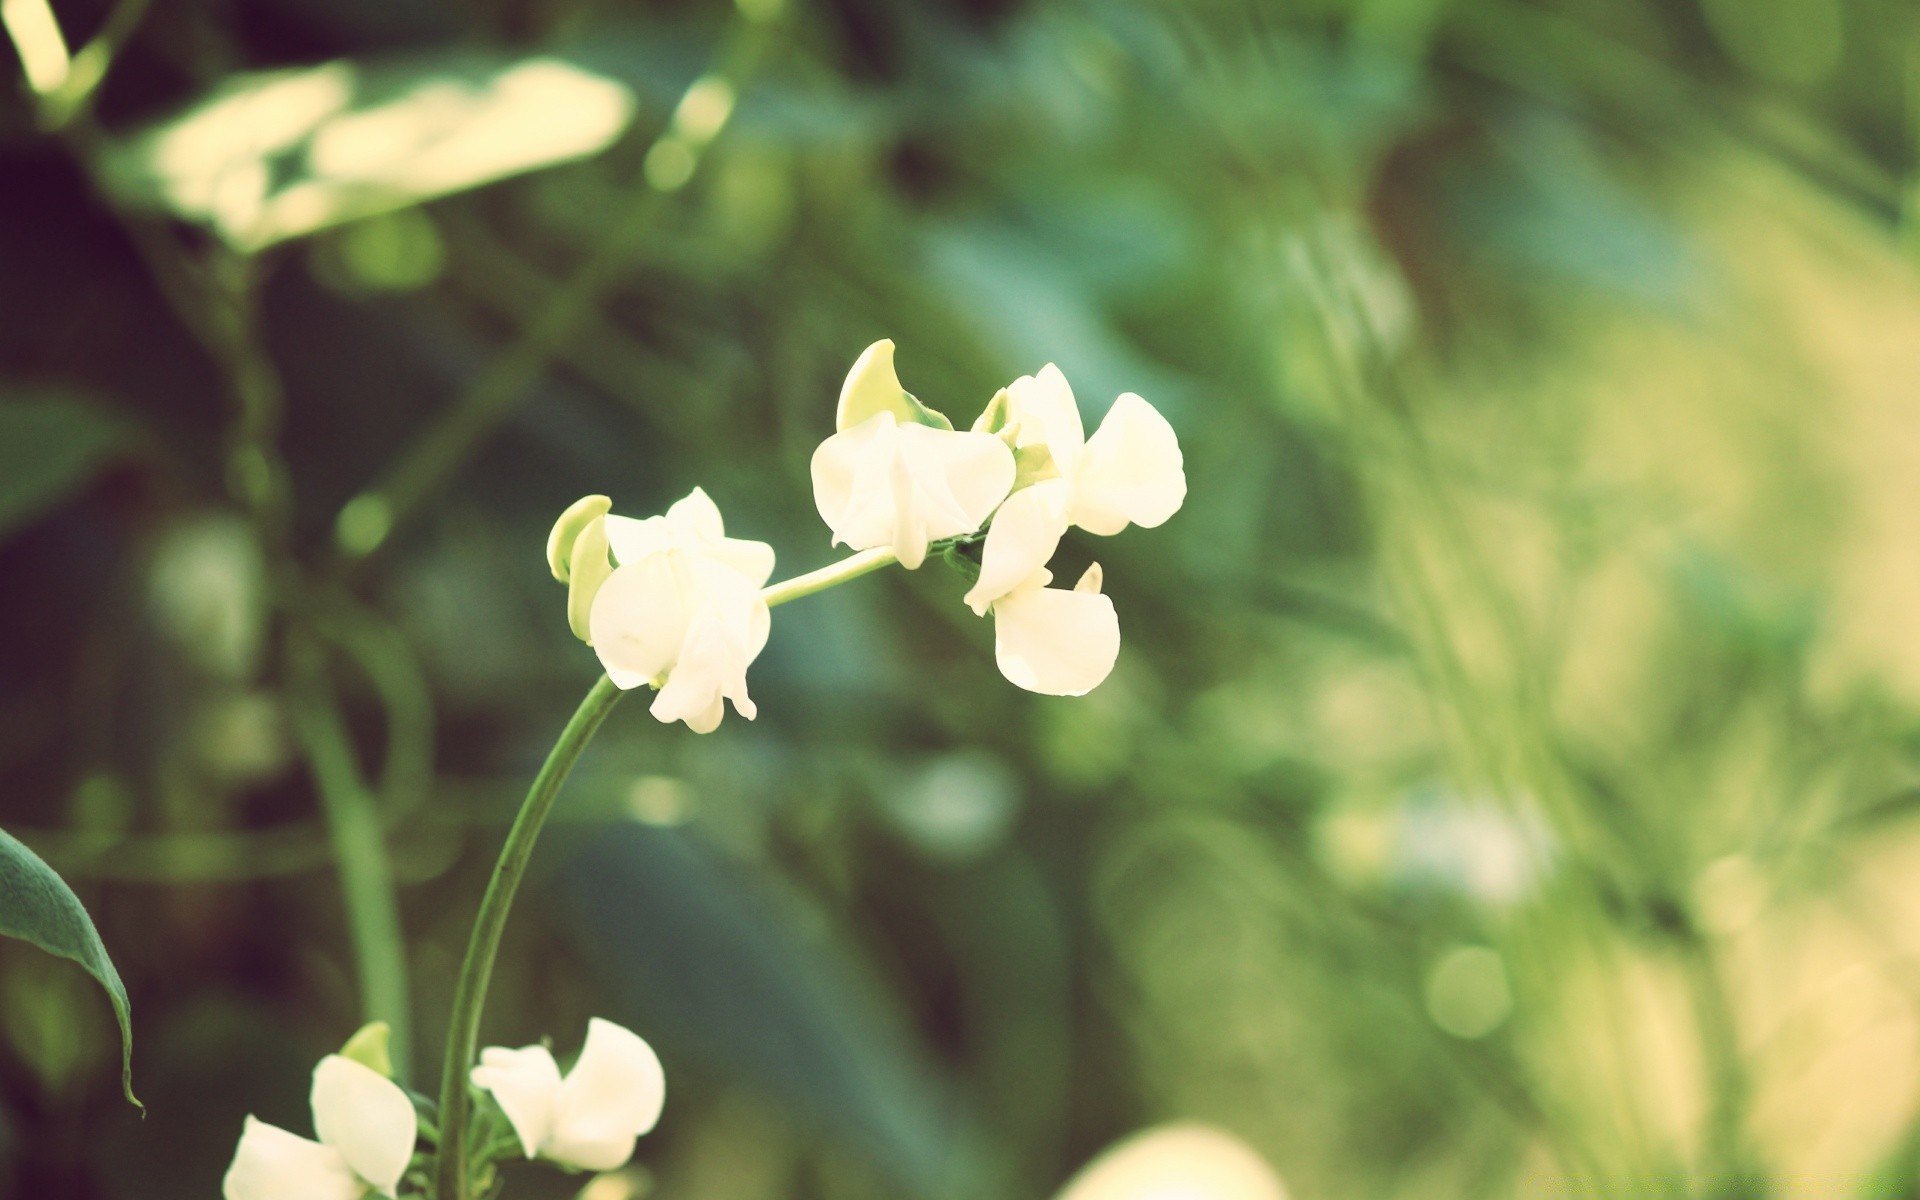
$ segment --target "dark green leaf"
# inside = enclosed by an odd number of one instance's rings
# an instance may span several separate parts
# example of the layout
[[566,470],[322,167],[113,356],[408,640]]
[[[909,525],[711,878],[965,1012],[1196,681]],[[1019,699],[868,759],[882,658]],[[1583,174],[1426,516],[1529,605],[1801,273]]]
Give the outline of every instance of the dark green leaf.
[[140,1104],[131,1089],[131,1042],[130,1007],[125,988],[90,917],[73,891],[37,854],[6,832],[0,829],[0,934],[24,939],[53,954],[72,959],[93,975],[107,992],[120,1027],[122,1038],[123,1089],[130,1103]]

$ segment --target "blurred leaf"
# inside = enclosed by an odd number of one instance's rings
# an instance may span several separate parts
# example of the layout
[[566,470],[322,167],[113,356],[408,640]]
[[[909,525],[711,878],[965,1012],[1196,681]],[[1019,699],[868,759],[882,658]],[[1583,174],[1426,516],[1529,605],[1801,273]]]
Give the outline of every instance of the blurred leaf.
[[131,1043],[130,1006],[126,991],[90,917],[72,890],[39,856],[5,831],[0,829],[0,934],[24,939],[53,954],[72,959],[93,975],[107,992],[120,1027],[122,1038],[123,1090],[130,1103],[141,1105],[131,1090]]
[[236,248],[249,250],[598,152],[619,136],[634,116],[634,98],[627,86],[555,57],[506,60],[435,56],[378,64],[340,60],[313,67],[240,77],[193,109],[109,150],[102,166],[121,198],[208,224]]
[[693,839],[672,831],[618,825],[596,830],[555,881],[571,929],[632,1013],[632,1024],[661,1046],[684,1048],[819,1121],[825,1130],[864,1150],[914,1195],[941,1196],[966,1190],[956,1186],[955,1132],[921,1056],[846,963],[785,913],[703,853]]
[[9,401],[0,405],[0,539],[57,502],[84,481],[93,468],[114,449],[122,434],[119,426],[104,410],[76,400],[49,397]]

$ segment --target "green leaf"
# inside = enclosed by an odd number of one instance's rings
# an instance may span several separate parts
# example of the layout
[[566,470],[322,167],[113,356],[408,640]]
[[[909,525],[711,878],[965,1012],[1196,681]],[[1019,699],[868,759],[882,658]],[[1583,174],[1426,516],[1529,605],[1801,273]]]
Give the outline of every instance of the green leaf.
[[74,960],[89,972],[107,992],[119,1024],[122,1038],[123,1089],[129,1102],[141,1107],[131,1088],[131,1040],[130,1007],[125,988],[90,917],[72,890],[37,854],[6,832],[0,829],[0,934],[27,940],[47,952]]
[[105,410],[76,400],[48,397],[0,402],[0,539],[67,496],[115,449],[122,437],[122,427]]
[[403,209],[419,202],[596,153],[612,143],[632,121],[635,99],[627,86],[556,57],[512,59],[438,55],[376,64],[341,60],[312,67],[242,76],[187,112],[109,150],[102,162],[109,183],[123,201],[160,209],[208,225],[238,250],[253,250],[367,216]]

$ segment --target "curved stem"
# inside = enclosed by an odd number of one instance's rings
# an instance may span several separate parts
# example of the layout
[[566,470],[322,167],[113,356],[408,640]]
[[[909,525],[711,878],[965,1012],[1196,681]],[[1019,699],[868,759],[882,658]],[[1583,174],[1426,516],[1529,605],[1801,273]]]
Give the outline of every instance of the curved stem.
[[469,1098],[468,1073],[477,1049],[479,1020],[507,916],[541,830],[566,779],[592,737],[623,693],[604,674],[587,693],[544,761],[509,832],[483,898],[456,985],[439,1098],[440,1141],[438,1146],[434,1195],[440,1200],[468,1200],[466,1171]]
[[893,549],[882,547],[862,551],[838,562],[767,587],[762,592],[763,599],[771,607],[810,595],[880,569],[897,561]]
[[[570,771],[623,692],[603,674],[582,701],[542,765],[509,832],[480,907],[456,985],[441,1082],[438,1116],[440,1135],[436,1159],[434,1196],[439,1200],[469,1200],[467,1128],[470,1106],[469,1070],[477,1051],[479,1021],[507,916],[541,830]],[[764,589],[762,595],[769,607],[810,595],[887,566],[898,560],[891,549],[877,547]]]

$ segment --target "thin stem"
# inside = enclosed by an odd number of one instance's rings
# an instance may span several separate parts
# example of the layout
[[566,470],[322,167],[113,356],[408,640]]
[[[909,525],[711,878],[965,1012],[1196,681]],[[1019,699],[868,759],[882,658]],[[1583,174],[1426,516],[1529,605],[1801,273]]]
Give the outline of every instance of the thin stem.
[[539,834],[564,783],[589,741],[624,693],[603,675],[587,693],[544,761],[507,836],[481,904],[456,985],[439,1098],[440,1141],[436,1157],[435,1196],[440,1200],[469,1200],[466,1170],[469,1099],[468,1071],[477,1051],[479,1021],[506,920]]
[[761,594],[769,607],[777,606],[815,593],[862,576],[898,561],[893,549],[882,547],[859,552],[837,563],[800,575],[765,588]]
[[363,780],[327,679],[319,646],[302,640],[292,648],[299,686],[291,690],[293,720],[319,792],[344,903],[360,989],[363,1021],[384,1020],[391,1029],[391,1054],[397,1078],[404,1084],[409,1079],[411,1062],[410,1003],[405,948],[382,824],[375,800]]
[[[582,701],[542,765],[506,839],[481,904],[456,986],[439,1097],[440,1140],[436,1156],[435,1196],[440,1200],[468,1200],[470,1193],[466,1167],[470,1093],[467,1073],[477,1051],[479,1022],[506,919],[541,830],[569,773],[623,692],[603,674]],[[841,561],[766,588],[762,594],[770,608],[863,576],[898,560],[891,548],[875,548],[856,553]]]

